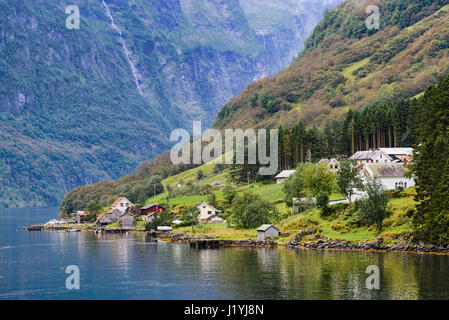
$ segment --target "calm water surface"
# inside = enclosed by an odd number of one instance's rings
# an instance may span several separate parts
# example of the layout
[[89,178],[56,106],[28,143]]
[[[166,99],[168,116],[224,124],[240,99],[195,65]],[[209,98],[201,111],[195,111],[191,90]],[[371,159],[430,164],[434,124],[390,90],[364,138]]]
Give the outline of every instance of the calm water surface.
[[[195,250],[186,245],[159,243],[142,234],[114,235],[96,235],[91,232],[28,232],[23,230],[23,226],[47,221],[57,216],[57,208],[44,209],[0,209],[0,299],[449,299],[449,256],[422,255],[401,253],[370,253],[335,251],[317,251],[278,249],[226,248],[215,250]],[[69,265],[79,265],[81,276],[81,290],[66,290],[65,285],[66,275],[65,268]],[[378,265],[381,271],[380,290],[366,290],[365,283],[367,276],[364,271],[368,265]]]

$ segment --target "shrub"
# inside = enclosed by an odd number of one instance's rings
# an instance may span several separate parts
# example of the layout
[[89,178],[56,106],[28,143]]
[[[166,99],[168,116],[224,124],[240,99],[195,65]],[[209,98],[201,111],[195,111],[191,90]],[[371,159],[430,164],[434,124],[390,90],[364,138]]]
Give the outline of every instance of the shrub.
[[322,211],[322,216],[330,217],[331,216],[336,217],[343,214],[348,208],[349,206],[349,204],[345,203],[339,203],[337,204],[336,204],[329,206]]
[[397,190],[389,190],[387,196],[388,199],[395,199],[403,197],[403,193],[401,191]]
[[335,231],[344,232],[349,232],[350,230],[350,226],[347,222],[343,221],[336,221],[331,225],[331,229]]

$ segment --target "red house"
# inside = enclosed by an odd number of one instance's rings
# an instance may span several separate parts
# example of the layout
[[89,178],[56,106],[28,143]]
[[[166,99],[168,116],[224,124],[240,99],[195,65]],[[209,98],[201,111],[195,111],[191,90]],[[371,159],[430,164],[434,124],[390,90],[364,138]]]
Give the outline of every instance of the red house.
[[165,209],[165,208],[157,204],[151,204],[140,208],[141,215],[144,216],[152,215],[154,213],[162,213]]

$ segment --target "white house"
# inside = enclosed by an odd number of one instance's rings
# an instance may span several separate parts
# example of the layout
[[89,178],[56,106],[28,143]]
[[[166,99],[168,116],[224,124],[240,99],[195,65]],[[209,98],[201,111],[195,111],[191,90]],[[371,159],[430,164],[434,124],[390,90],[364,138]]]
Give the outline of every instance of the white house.
[[116,209],[120,211],[122,213],[124,213],[128,207],[132,207],[134,205],[125,197],[119,197],[111,206],[112,209]]
[[339,170],[340,166],[340,164],[337,159],[333,158],[331,159],[321,159],[317,164],[317,166],[319,166],[323,164],[326,164],[332,172],[336,172]]
[[212,219],[216,217],[221,211],[215,208],[209,204],[203,201],[197,204],[194,206],[198,208],[200,212],[199,219],[201,223],[208,222]]
[[349,159],[354,160],[359,164],[378,163],[390,163],[394,162],[394,159],[385,152],[379,149],[374,149],[376,150],[362,151],[358,151]]
[[364,166],[363,171],[366,178],[370,179],[374,179],[379,182],[388,190],[402,190],[406,189],[415,185],[414,179],[405,177],[406,167],[401,163],[389,163],[385,164],[369,164]]
[[282,183],[283,182],[289,178],[287,177],[289,177],[297,171],[295,170],[283,170],[275,177],[278,184]]

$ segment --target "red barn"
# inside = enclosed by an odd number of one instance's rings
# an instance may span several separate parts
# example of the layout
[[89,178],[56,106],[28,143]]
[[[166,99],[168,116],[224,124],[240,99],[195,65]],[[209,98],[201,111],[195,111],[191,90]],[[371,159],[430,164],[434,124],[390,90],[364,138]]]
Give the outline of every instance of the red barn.
[[157,204],[151,204],[140,208],[140,211],[142,216],[146,216],[150,215],[154,213],[162,213],[165,209],[165,208]]

